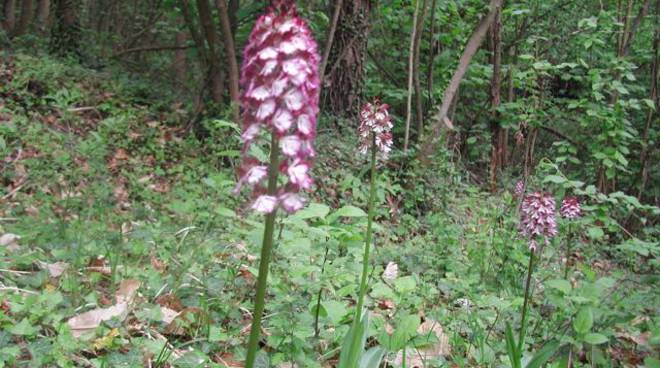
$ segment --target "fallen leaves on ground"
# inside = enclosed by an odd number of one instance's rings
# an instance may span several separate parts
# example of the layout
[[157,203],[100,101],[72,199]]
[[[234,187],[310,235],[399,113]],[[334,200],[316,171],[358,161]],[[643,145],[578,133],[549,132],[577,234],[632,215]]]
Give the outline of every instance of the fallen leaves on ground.
[[106,308],[97,308],[83,313],[73,317],[66,322],[71,329],[73,336],[78,338],[89,332],[93,331],[103,322],[116,318],[121,321],[125,320],[129,312],[129,307],[135,296],[140,285],[139,281],[130,279],[122,281],[115,296],[116,300],[116,304]]
[[[409,348],[406,352],[406,362],[405,366],[411,368],[422,368],[426,366],[425,362],[442,357],[450,355],[451,349],[448,338],[439,322],[428,319],[418,327],[417,332],[423,336],[429,336],[429,341],[435,341],[432,345],[414,349]],[[395,366],[401,366],[403,362],[403,352],[399,351],[392,363]]]

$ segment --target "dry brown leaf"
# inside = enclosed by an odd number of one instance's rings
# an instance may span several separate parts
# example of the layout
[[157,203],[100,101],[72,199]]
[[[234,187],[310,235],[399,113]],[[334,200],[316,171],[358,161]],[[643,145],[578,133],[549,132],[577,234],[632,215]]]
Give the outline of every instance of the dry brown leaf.
[[21,238],[20,236],[12,233],[6,233],[1,236],[0,237],[0,246],[8,247],[13,245],[17,246],[18,244],[18,240],[22,239]]
[[63,274],[68,268],[69,264],[65,262],[45,263],[47,262],[38,261],[38,264],[41,269],[45,269],[48,270],[50,277],[56,278]]
[[[417,349],[407,349],[406,354],[406,367],[413,368],[424,368],[427,361],[438,358],[443,356],[447,356],[451,353],[451,349],[448,336],[444,334],[442,326],[436,321],[428,319],[418,327],[417,332],[422,335],[435,334],[435,338],[437,341],[433,345]],[[401,366],[403,362],[403,353],[401,350],[392,362],[393,366]]]
[[141,283],[139,281],[132,279],[128,279],[121,281],[120,285],[118,289],[115,294],[116,302],[118,304],[125,303],[129,304],[133,301],[139,287]]
[[161,321],[169,325],[173,321],[179,316],[180,312],[178,312],[174,310],[167,307],[162,306],[160,307],[161,311],[161,315],[162,315]]
[[219,353],[215,354],[212,358],[214,362],[222,364],[226,367],[231,368],[244,368],[244,363],[235,361],[235,358],[233,354],[229,352],[222,352],[224,353]]
[[75,316],[68,320],[67,323],[71,329],[74,337],[79,337],[95,329],[103,322],[115,318],[123,321],[128,315],[128,303],[120,303],[107,308],[98,308]]

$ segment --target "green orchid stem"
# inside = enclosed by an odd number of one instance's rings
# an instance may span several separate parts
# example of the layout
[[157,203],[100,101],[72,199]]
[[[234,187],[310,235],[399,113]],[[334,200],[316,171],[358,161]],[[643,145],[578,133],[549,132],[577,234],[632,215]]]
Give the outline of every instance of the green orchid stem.
[[[363,257],[362,262],[362,271],[359,292],[352,329],[354,332],[358,330],[358,326],[362,323],[362,312],[367,286],[369,259],[372,234],[372,228],[374,213],[374,207],[376,187],[376,158],[377,148],[375,144],[375,134],[372,133],[370,180],[370,190],[368,202],[368,218]],[[362,346],[357,342],[362,336],[355,332],[352,337],[353,338],[349,352],[349,362],[357,363],[362,352]]]
[[367,283],[370,249],[372,234],[372,228],[374,213],[374,207],[376,187],[376,154],[377,148],[375,144],[375,136],[372,132],[371,158],[370,189],[368,204],[368,220],[365,241],[364,251],[362,263],[362,272],[358,300],[356,308],[355,321],[360,322],[364,300],[367,288]]
[[525,293],[523,307],[521,315],[521,325],[519,335],[518,344],[518,348],[517,350],[519,354],[522,354],[522,349],[523,349],[526,330],[526,323],[528,304],[529,306],[531,278],[533,271],[534,254],[535,250],[531,250],[530,253],[526,283],[525,288]]
[[569,222],[568,229],[567,239],[565,261],[564,279],[568,280],[569,268],[569,262],[571,250],[572,236],[572,224],[570,223]]
[[[257,289],[255,299],[255,305],[253,314],[245,364],[245,368],[253,368],[259,346],[262,316],[264,311],[269,265],[271,258],[276,215],[276,209],[271,213],[266,215],[265,220],[265,225],[263,238],[257,283]],[[277,137],[273,134],[271,142],[270,167],[268,173],[268,195],[276,195],[279,160],[279,143]]]

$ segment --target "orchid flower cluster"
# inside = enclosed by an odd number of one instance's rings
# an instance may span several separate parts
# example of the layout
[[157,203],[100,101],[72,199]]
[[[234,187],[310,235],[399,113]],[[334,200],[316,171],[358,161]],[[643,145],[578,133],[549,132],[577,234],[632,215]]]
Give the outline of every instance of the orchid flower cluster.
[[565,197],[562,202],[561,206],[560,211],[561,216],[566,219],[575,219],[581,216],[581,208],[580,203],[577,198],[573,197]]
[[360,124],[358,129],[358,133],[360,138],[359,149],[362,154],[366,154],[374,143],[381,157],[386,158],[391,150],[393,143],[393,139],[391,131],[393,125],[388,111],[389,105],[380,103],[377,99],[372,103],[365,103],[362,107],[360,113]]
[[514,192],[515,197],[520,198],[524,195],[525,191],[525,183],[521,180],[515,183]]
[[537,248],[537,237],[544,236],[546,244],[549,238],[554,237],[557,233],[557,227],[555,214],[556,206],[554,197],[548,193],[534,192],[524,197],[522,201],[520,209],[521,213],[521,232],[529,238],[529,248],[534,252]]
[[[304,200],[298,192],[310,189],[313,183],[310,173],[314,153],[313,144],[316,133],[316,118],[318,111],[319,87],[317,46],[307,25],[298,15],[293,1],[279,0],[274,2],[268,12],[257,20],[244,51],[241,75],[243,118],[243,163],[239,171],[241,177],[235,190],[239,192],[242,185],[247,184],[254,186],[254,201],[251,208],[260,213],[269,214],[281,207],[290,214],[304,207]],[[279,149],[285,158],[279,160],[276,169],[248,154],[252,144],[264,141],[263,130],[272,133],[272,150]],[[269,176],[269,170],[278,170],[288,178],[286,184],[279,186],[274,193],[268,192],[264,184]]]

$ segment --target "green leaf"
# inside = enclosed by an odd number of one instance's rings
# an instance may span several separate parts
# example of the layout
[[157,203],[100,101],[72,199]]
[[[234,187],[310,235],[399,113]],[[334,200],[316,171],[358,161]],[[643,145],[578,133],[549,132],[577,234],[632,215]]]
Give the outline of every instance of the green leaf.
[[383,347],[379,346],[375,346],[366,351],[361,358],[359,366],[361,368],[378,368],[380,365],[387,351]]
[[337,368],[352,368],[356,367],[363,352],[366,340],[369,322],[368,315],[365,310],[362,314],[360,323],[353,323],[351,327],[344,338],[340,354],[340,359]]
[[506,346],[511,365],[514,368],[520,368],[521,364],[520,355],[517,350],[517,345],[514,338],[512,329],[509,323],[506,323],[505,338]]
[[546,183],[551,182],[557,184],[562,184],[566,182],[568,180],[567,179],[561,176],[557,175],[548,175],[543,179],[543,183]]
[[343,318],[347,313],[347,309],[342,302],[332,300],[328,300],[321,303],[323,308],[331,322],[336,325],[340,323]]
[[599,239],[603,237],[605,235],[604,234],[603,230],[599,227],[589,227],[587,230],[587,235],[592,239]]
[[23,318],[19,323],[12,326],[8,329],[9,332],[15,335],[28,336],[35,335],[38,329],[30,324],[27,318]]
[[407,293],[412,291],[415,290],[416,286],[416,282],[413,276],[406,276],[396,279],[394,282],[394,286],[395,290],[399,293]]
[[408,341],[417,335],[417,329],[420,324],[420,319],[418,315],[404,315],[398,319],[395,331],[392,335],[385,339],[387,342],[387,348],[391,351],[397,351],[403,349],[407,345]]
[[361,209],[357,207],[349,205],[340,208],[332,215],[339,217],[366,217],[367,213]]
[[215,210],[215,213],[222,217],[227,217],[232,218],[236,217],[236,215],[234,211],[228,208],[221,206],[217,206]]
[[579,334],[584,334],[588,333],[591,329],[593,325],[593,313],[591,307],[583,307],[578,313],[576,317],[573,322],[573,326],[575,331]]
[[325,218],[331,209],[327,206],[322,204],[316,203],[312,203],[307,207],[303,209],[294,215],[296,218],[300,219],[323,218]]
[[174,367],[181,368],[193,368],[202,366],[207,360],[205,355],[199,351],[194,350],[185,354],[173,362]]
[[554,280],[550,280],[545,283],[548,287],[559,290],[560,291],[565,294],[567,294],[572,290],[571,285],[567,280],[561,279],[552,279]]
[[559,341],[552,341],[542,346],[544,347],[537,352],[526,366],[526,368],[541,368],[554,354],[560,346]]
[[584,337],[583,341],[589,344],[593,345],[597,345],[605,343],[609,340],[608,339],[605,335],[597,333],[587,333]]

